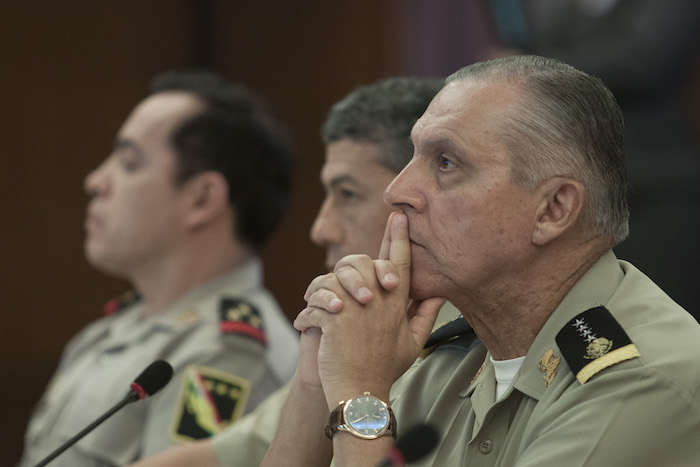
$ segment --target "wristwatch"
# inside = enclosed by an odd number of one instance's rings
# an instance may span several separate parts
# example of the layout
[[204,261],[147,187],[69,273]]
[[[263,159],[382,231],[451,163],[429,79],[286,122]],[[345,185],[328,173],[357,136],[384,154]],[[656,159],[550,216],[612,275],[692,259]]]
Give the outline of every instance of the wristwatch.
[[324,432],[331,440],[336,431],[345,431],[363,439],[375,439],[390,434],[396,437],[396,421],[392,409],[388,404],[373,396],[367,391],[363,395],[343,401],[331,412],[328,424]]

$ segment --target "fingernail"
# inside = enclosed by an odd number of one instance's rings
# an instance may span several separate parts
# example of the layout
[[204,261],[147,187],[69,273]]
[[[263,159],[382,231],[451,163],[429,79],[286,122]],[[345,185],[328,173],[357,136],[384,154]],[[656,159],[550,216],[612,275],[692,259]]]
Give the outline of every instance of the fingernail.
[[361,299],[367,298],[371,296],[371,293],[369,289],[365,287],[361,287],[358,291],[358,297]]
[[343,304],[343,303],[339,298],[335,298],[330,301],[330,305],[332,309],[337,310],[341,308]]
[[384,281],[387,282],[398,282],[399,279],[398,278],[395,274],[391,273],[389,273],[384,276]]

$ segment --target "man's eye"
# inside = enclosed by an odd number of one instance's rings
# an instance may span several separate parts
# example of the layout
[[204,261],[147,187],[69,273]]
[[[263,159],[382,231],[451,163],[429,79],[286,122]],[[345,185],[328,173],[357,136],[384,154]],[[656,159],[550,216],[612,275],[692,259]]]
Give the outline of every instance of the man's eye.
[[119,160],[122,167],[125,171],[130,172],[137,170],[140,166],[141,162],[140,158],[133,154],[127,153],[126,154],[122,154]]
[[356,192],[349,190],[340,190],[340,194],[343,200],[351,200],[355,199],[359,196]]
[[438,160],[438,168],[443,171],[452,170],[455,166],[454,162],[444,157],[440,157]]

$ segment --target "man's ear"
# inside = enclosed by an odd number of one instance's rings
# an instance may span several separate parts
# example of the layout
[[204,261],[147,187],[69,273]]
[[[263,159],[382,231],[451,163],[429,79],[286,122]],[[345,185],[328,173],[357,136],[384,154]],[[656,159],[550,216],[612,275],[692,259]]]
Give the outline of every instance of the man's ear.
[[585,191],[583,185],[573,179],[562,177],[557,177],[546,181],[536,189],[542,195],[537,207],[535,227],[533,231],[532,240],[534,244],[541,246],[559,237],[572,227],[579,218],[583,207]]
[[220,172],[212,171],[208,171],[195,175],[192,179],[188,181],[188,211],[187,222],[190,227],[196,228],[208,224],[222,215],[229,209],[229,190],[227,181]]

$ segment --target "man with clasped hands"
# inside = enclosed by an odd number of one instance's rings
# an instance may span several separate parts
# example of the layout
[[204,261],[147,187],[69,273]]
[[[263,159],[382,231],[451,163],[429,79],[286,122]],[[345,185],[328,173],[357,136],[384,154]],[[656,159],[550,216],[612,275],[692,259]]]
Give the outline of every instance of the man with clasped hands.
[[[305,294],[308,305],[296,318],[295,327],[302,332],[299,363],[276,435],[262,465],[327,465],[332,456],[336,466],[376,465],[390,450],[394,438],[420,422],[435,425],[441,433],[437,447],[421,462],[425,465],[503,466],[608,465],[623,466],[698,465],[700,440],[700,328],[693,318],[632,264],[617,259],[610,249],[629,235],[621,114],[615,99],[601,81],[556,60],[521,55],[474,64],[454,73],[413,128],[414,157],[384,193],[386,202],[402,211],[391,215],[378,261],[361,255],[345,257],[330,274],[313,279]],[[414,363],[428,337],[438,309],[445,299],[454,303],[482,341],[473,351],[457,357],[446,344]],[[355,412],[382,401],[391,408],[376,408],[376,423],[356,423],[342,409],[349,405]]]

